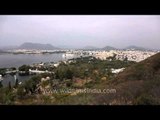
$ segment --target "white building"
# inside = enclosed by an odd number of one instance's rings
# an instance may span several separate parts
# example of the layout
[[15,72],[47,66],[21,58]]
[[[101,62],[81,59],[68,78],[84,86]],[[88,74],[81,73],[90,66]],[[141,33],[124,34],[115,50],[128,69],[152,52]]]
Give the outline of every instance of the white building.
[[35,73],[39,74],[44,73],[53,73],[55,72],[51,72],[47,70],[46,71],[42,71],[38,70],[39,69],[33,70],[29,69],[30,74],[31,73]]
[[72,53],[66,53],[61,56],[64,58],[73,58],[75,55]]
[[54,67],[58,67],[59,65],[59,63],[54,63]]
[[125,68],[121,68],[119,69],[111,69],[112,73],[116,73],[115,74],[122,72]]
[[3,79],[1,74],[0,77],[0,81],[4,80]]
[[45,77],[47,78],[41,78],[41,82],[50,80],[50,77]]

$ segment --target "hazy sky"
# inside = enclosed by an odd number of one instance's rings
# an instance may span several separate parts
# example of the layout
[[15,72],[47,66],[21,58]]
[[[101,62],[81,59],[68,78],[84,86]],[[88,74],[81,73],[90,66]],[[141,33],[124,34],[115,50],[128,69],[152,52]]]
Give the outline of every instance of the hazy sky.
[[10,46],[19,45],[25,42],[43,43],[47,44],[48,43],[54,46],[71,46],[78,47],[89,46],[102,47],[107,46],[111,46],[119,48],[125,47],[130,45],[134,45],[151,48],[160,48],[160,16],[148,15],[149,16],[141,15],[100,15],[18,15],[0,15],[0,46]]

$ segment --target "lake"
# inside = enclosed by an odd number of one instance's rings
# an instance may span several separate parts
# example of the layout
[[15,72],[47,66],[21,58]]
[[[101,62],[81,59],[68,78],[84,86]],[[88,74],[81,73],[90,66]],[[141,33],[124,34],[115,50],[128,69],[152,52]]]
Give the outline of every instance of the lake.
[[[17,67],[24,65],[22,64],[30,65],[34,63],[47,62],[57,62],[63,60],[64,60],[66,59],[61,56],[64,54],[60,53],[56,54],[58,53],[54,54],[0,54],[0,68],[7,68],[14,67],[19,68]],[[8,74],[4,76],[2,82],[3,86],[8,86],[9,81],[10,81],[12,86],[13,84],[14,86],[15,82],[14,76]],[[16,73],[17,78],[19,81],[20,82],[24,82],[24,81],[29,79],[33,76],[32,75],[24,76],[20,76],[17,74]]]
[[62,53],[56,53],[54,54],[0,54],[0,68],[4,68],[17,67],[22,66],[24,64],[29,65],[34,63],[47,62],[57,62],[65,59],[62,57]]
[[[2,85],[5,87],[8,86],[9,81],[13,87],[14,84],[15,86],[15,81],[16,83],[14,76],[9,74],[8,74],[4,76],[2,81]],[[16,76],[18,80],[18,82],[20,82],[24,83],[24,81],[28,80],[35,75],[20,76],[19,75],[17,72]]]

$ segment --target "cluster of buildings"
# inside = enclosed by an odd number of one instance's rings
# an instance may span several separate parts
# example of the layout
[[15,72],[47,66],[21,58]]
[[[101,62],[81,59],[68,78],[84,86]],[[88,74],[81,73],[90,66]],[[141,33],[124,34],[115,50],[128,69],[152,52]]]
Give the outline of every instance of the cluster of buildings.
[[[128,60],[133,61],[139,62],[157,53],[159,51],[147,51],[131,50],[112,50],[108,51],[102,50],[32,50],[22,49],[18,49],[13,51],[12,52],[12,53],[16,53],[19,54],[17,53],[30,54],[35,54],[52,53],[63,53],[62,57],[65,59],[70,59],[80,57],[92,56],[99,59],[104,60],[105,60],[109,57],[114,57],[112,56],[116,55],[116,59],[123,60],[127,58]],[[55,66],[57,66],[56,64]]]
[[127,58],[127,60],[132,61],[139,62],[159,52],[149,51],[117,51],[116,54],[116,58],[120,60],[123,60]]
[[159,52],[160,51],[146,51],[130,50],[113,50],[107,51],[103,50],[103,51],[98,50],[96,51],[81,51],[69,52],[65,52],[67,53],[63,54],[63,57],[70,58],[78,57],[82,56],[83,57],[88,56],[92,56],[98,59],[105,60],[110,57],[111,57],[115,56],[116,58],[117,59],[122,60],[126,59],[130,61],[140,62],[141,61]]
[[88,52],[90,51],[78,50],[71,50],[67,51],[61,56],[66,59],[70,59],[80,57],[86,57],[92,55]]

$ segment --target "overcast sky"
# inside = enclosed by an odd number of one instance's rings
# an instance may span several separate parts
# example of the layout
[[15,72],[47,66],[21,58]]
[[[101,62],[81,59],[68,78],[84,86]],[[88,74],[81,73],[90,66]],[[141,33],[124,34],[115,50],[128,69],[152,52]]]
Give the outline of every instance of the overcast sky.
[[152,15],[148,16],[142,15],[112,15],[18,15],[0,15],[0,46],[12,46],[19,45],[25,42],[31,42],[38,43],[51,44],[54,46],[72,46],[76,47],[93,46],[98,47],[111,46],[119,48],[122,48],[127,46],[134,45],[151,48],[156,48],[156,49],[160,48],[160,16],[156,16]]

